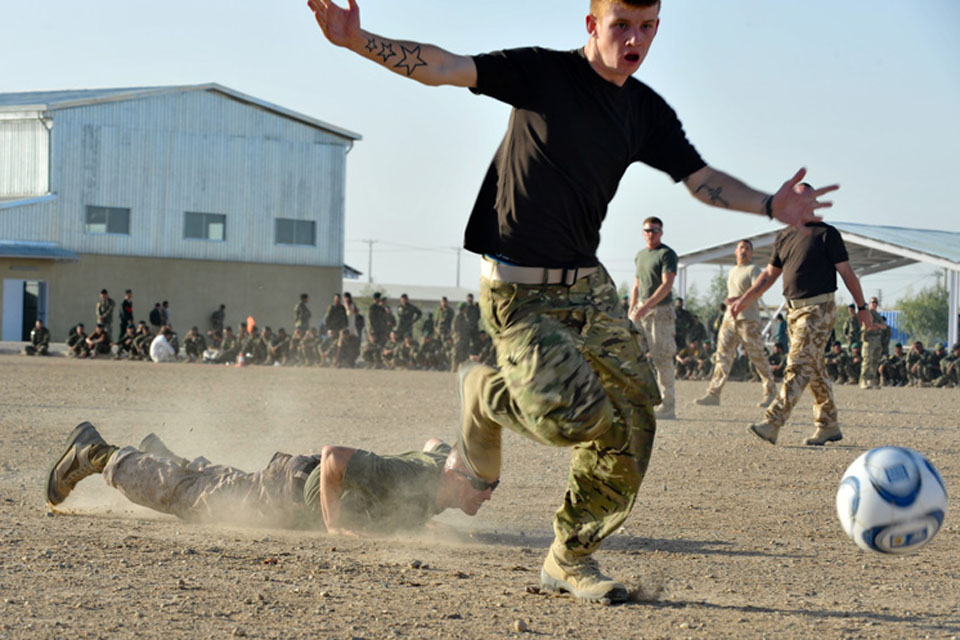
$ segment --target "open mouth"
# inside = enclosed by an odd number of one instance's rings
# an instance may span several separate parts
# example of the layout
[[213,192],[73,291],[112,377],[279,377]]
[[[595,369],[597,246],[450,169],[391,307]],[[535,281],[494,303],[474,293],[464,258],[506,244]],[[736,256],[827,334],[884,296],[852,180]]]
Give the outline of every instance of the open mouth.
[[628,53],[625,57],[626,60],[631,63],[635,63],[639,61],[641,59],[640,58],[639,54],[635,53]]

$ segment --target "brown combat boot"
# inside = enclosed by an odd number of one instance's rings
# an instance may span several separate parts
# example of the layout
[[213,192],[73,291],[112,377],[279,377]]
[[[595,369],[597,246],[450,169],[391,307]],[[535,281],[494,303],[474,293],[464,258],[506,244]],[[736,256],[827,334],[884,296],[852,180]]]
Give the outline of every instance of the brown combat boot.
[[117,448],[107,444],[90,422],[84,422],[75,427],[67,439],[66,450],[52,467],[49,473],[46,488],[47,502],[52,507],[64,501],[76,484],[89,475],[102,472],[111,455]]

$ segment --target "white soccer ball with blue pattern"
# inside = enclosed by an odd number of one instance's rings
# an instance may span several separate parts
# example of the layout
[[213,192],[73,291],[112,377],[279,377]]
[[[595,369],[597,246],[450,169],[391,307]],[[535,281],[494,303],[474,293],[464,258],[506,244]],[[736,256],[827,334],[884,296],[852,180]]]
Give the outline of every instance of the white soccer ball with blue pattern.
[[916,552],[930,542],[942,526],[947,510],[947,495],[944,483],[938,471],[923,455],[909,448],[887,446],[869,450],[857,458],[846,470],[836,496],[837,513],[844,531],[861,549],[884,554],[907,554]]

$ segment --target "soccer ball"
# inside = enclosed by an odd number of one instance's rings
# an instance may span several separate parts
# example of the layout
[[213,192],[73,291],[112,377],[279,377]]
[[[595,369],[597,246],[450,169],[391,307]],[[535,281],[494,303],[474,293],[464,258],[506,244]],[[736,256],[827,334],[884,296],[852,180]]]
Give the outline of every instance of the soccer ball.
[[873,449],[859,456],[847,469],[840,484],[836,498],[837,513],[844,531],[861,549],[886,554],[909,554],[917,551],[930,542],[942,525],[947,509],[947,496],[943,480],[935,468],[923,455],[909,448],[886,446]]

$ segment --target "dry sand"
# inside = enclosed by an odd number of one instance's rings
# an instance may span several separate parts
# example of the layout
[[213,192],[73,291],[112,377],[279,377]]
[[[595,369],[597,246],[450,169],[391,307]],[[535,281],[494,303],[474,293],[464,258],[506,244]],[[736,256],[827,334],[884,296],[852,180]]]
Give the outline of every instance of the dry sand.
[[960,638],[960,513],[951,513],[936,540],[914,557],[884,557],[862,553],[843,535],[834,512],[835,489],[845,467],[864,450],[887,443],[910,446],[925,452],[941,471],[949,488],[960,491],[960,391],[897,388],[866,392],[847,386],[836,388],[845,438],[840,444],[814,449],[800,444],[810,431],[810,396],[805,395],[774,448],[745,433],[745,426],[758,416],[759,384],[729,383],[720,408],[690,406],[707,383],[679,382],[678,420],[661,423],[652,462],[631,518],[597,555],[605,569],[636,590],[635,602],[607,608],[537,593],[539,566],[551,536],[551,517],[563,494],[568,453],[506,434],[502,485],[476,518],[445,512],[436,526],[415,537],[382,539],[333,537],[319,533],[190,525],[130,504],[95,476],[84,481],[63,505],[66,515],[50,515],[44,505],[44,477],[72,426],[90,419],[110,442],[134,444],[154,430],[177,452],[253,469],[266,463],[273,451],[308,452],[332,442],[390,453],[419,447],[429,436],[451,437],[458,412],[454,374],[170,365],[0,355],[0,638],[161,637],[368,638],[403,637],[720,638],[724,637],[833,638]]

